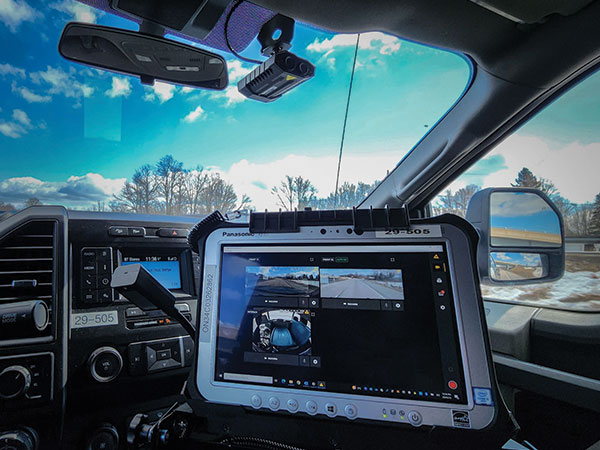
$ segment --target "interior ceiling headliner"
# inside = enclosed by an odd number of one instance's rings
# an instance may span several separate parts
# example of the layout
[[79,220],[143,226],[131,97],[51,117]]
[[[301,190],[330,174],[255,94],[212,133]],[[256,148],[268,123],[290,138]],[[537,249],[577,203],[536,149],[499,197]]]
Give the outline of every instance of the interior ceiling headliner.
[[[555,85],[577,69],[600,55],[600,0],[537,0],[530,2],[510,0],[484,0],[486,4],[503,8],[530,20],[539,19],[541,23],[529,24],[519,23],[468,0],[333,0],[252,0],[257,4],[315,26],[339,32],[360,32],[377,30],[391,33],[403,38],[464,53],[472,57],[481,68],[502,79],[532,87],[544,89]],[[566,16],[556,13],[547,15],[549,10],[573,14]],[[518,7],[517,3],[528,3],[530,8]],[[574,3],[579,9],[575,13]]]

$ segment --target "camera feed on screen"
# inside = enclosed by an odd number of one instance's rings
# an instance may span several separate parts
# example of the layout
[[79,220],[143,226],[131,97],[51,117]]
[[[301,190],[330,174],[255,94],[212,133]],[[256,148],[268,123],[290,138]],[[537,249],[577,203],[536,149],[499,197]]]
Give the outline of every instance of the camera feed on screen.
[[320,271],[321,293],[321,297],[328,298],[367,299],[404,300],[404,295],[402,276],[402,270],[366,269],[343,269],[323,269]]
[[311,348],[311,323],[309,311],[303,310],[287,310],[279,309],[259,312],[255,317],[253,321],[253,335],[252,350],[256,352],[268,353],[305,354],[310,354]]
[[466,400],[452,307],[447,260],[443,245],[401,247],[395,246],[353,252],[351,247],[330,254],[332,247],[299,251],[296,247],[276,248],[225,247],[223,251],[215,381],[278,386],[385,397],[429,400],[462,403]]
[[251,266],[246,268],[246,295],[261,296],[271,296],[276,295],[286,297],[308,297],[318,295],[319,285],[319,272],[317,267],[275,267]]

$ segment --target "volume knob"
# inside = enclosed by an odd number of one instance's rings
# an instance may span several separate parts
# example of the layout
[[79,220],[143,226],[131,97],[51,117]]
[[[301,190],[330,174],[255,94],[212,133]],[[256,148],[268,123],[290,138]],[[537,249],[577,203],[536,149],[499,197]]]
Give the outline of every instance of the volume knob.
[[31,383],[31,373],[24,366],[14,365],[15,366],[10,366],[4,369],[0,372],[0,398],[7,399],[15,398],[27,392]]

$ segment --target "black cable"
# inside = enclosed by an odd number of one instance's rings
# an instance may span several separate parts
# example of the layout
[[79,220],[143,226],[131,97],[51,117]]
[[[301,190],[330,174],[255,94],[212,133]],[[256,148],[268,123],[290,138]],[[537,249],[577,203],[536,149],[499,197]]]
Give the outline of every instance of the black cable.
[[229,22],[232,16],[234,11],[242,4],[244,0],[237,0],[228,13],[225,21],[224,28],[224,33],[226,44],[230,52],[239,59],[251,63],[258,64],[262,64],[262,61],[252,59],[248,58],[242,56],[234,50],[229,41],[228,30]]
[[359,44],[360,33],[358,33],[357,36],[352,69],[349,87],[346,107],[343,126],[339,155],[336,180],[335,190],[334,205],[334,210],[337,206],[338,200],[338,196],[339,180],[341,164],[344,141],[350,102],[356,63],[357,59],[357,55]]

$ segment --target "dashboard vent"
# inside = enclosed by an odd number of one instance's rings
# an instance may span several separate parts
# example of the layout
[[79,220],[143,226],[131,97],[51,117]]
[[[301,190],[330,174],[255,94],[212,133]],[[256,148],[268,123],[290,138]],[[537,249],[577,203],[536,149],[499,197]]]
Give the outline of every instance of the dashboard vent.
[[33,300],[41,300],[48,306],[50,322],[44,330],[27,337],[33,338],[52,335],[54,287],[55,259],[56,222],[46,220],[28,222],[6,235],[0,239],[0,306]]

